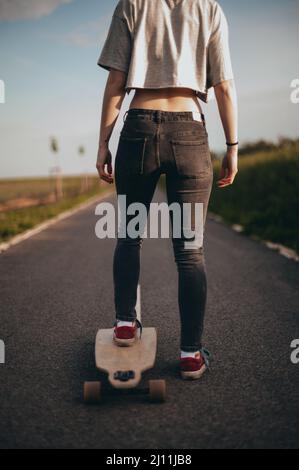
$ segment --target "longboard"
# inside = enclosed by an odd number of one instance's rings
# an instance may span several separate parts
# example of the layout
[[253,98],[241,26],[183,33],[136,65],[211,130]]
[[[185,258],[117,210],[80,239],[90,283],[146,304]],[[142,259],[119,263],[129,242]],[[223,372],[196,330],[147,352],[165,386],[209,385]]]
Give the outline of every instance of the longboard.
[[96,366],[99,370],[108,374],[108,379],[111,385],[117,389],[125,389],[137,387],[140,382],[142,377],[142,373],[154,367],[157,349],[157,332],[155,328],[143,328],[142,337],[137,339],[135,344],[130,347],[119,347],[113,341],[113,329],[105,329],[99,330],[96,339]]
[[[113,389],[118,390],[123,390],[136,389],[140,383],[144,372],[154,367],[157,353],[157,332],[156,328],[143,328],[141,338],[139,333],[135,343],[129,347],[121,347],[114,343],[113,338],[114,329],[100,329],[97,334],[95,345],[95,359],[97,369],[108,374],[108,380]],[[92,404],[99,403],[103,394],[101,382],[86,382],[84,385],[84,399],[86,403]],[[164,402],[166,398],[166,382],[163,380],[151,380],[146,391],[149,395],[152,402]],[[136,310],[138,319],[141,320],[140,285],[138,291]],[[144,390],[139,391],[144,393]]]

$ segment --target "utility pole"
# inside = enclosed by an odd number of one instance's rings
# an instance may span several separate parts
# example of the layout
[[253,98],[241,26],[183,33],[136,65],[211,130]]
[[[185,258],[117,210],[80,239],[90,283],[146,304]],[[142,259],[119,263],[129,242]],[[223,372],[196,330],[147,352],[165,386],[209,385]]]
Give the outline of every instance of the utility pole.
[[56,138],[52,137],[50,141],[50,146],[51,150],[56,157],[56,166],[54,169],[55,178],[56,182],[55,192],[56,200],[57,201],[63,198],[63,192],[62,173],[61,168],[59,162],[59,149],[58,142]]

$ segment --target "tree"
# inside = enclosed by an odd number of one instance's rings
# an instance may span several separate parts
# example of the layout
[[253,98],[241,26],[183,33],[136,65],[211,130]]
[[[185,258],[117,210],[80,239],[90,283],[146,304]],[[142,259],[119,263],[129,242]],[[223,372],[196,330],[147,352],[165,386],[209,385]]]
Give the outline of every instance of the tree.
[[[82,192],[87,192],[89,189],[89,179],[88,174],[89,173],[85,172],[85,167],[83,163],[83,172],[82,188]],[[81,145],[78,149],[79,156],[84,158],[86,153],[85,147]]]

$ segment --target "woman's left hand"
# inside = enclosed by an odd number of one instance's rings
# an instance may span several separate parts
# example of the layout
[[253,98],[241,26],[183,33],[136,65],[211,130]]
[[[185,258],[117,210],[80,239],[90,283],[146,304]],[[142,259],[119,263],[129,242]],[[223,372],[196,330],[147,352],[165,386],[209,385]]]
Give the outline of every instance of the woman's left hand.
[[[109,184],[113,184],[114,180],[113,176],[112,175],[113,172],[112,167],[112,155],[108,147],[108,146],[101,147],[100,145],[98,152],[98,155],[96,167],[98,171],[100,178],[101,179]],[[107,171],[106,169],[107,166]]]

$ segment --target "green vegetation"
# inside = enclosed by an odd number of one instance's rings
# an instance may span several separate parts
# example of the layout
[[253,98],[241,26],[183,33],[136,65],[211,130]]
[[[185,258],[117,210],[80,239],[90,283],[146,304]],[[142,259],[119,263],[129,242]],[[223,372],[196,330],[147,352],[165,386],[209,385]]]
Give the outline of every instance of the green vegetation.
[[242,149],[239,167],[239,172],[233,186],[221,190],[216,187],[216,183],[220,169],[220,162],[215,162],[215,187],[211,198],[210,207],[211,211],[223,217],[226,222],[243,225],[245,234],[254,235],[262,239],[282,244],[299,251],[299,150],[299,142],[282,139],[276,147],[273,143],[267,150],[258,151],[259,143],[257,143],[255,150],[246,154]]
[[[277,144],[261,141],[245,145],[240,151],[239,173],[233,186],[220,190],[216,185],[220,170],[220,161],[216,159],[214,163],[215,169],[214,187],[210,203],[210,211],[221,216],[228,223],[242,225],[245,234],[253,235],[265,240],[283,244],[299,252],[299,140],[281,139]],[[55,178],[14,180],[0,180],[0,205],[2,209],[0,213],[0,242],[6,241],[13,236],[22,232],[64,211],[69,209],[95,195],[100,193],[101,189],[98,177],[89,177],[88,183],[83,177],[71,177],[63,179],[63,198],[55,200]],[[22,207],[21,202],[26,199],[32,200],[32,207]],[[6,203],[15,201],[17,207],[12,207],[8,210],[3,209]]]
[[[71,177],[67,178],[63,178],[63,198],[55,201],[55,182],[51,179],[0,180],[0,200],[3,204],[14,199],[16,208],[9,210],[4,210],[0,212],[0,242],[8,241],[12,237],[34,227],[36,225],[54,217],[64,211],[72,208],[105,190],[100,185],[99,177],[89,177],[87,183],[85,177]],[[36,202],[40,200],[39,204],[26,207],[17,208],[18,202],[25,199],[31,199]],[[54,202],[46,203],[47,199],[51,199],[51,195]]]
[[[56,185],[55,176],[49,178],[19,179],[6,179],[0,180],[0,204],[4,203],[11,200],[24,198],[37,199],[47,199],[51,194],[54,195],[56,190]],[[85,177],[67,177],[63,178],[63,192],[65,197],[72,197],[77,195],[82,190],[85,183]],[[89,176],[89,185],[93,187],[98,185],[99,177]]]
[[[299,140],[281,139],[276,143],[261,141],[244,145],[240,150],[239,172],[233,186],[222,189],[218,189],[216,184],[219,177],[221,162],[218,158],[214,162],[215,172],[214,185],[209,208],[211,212],[221,216],[228,223],[241,225],[246,235],[253,235],[261,239],[285,245],[299,252]],[[162,179],[161,184],[165,185]]]

